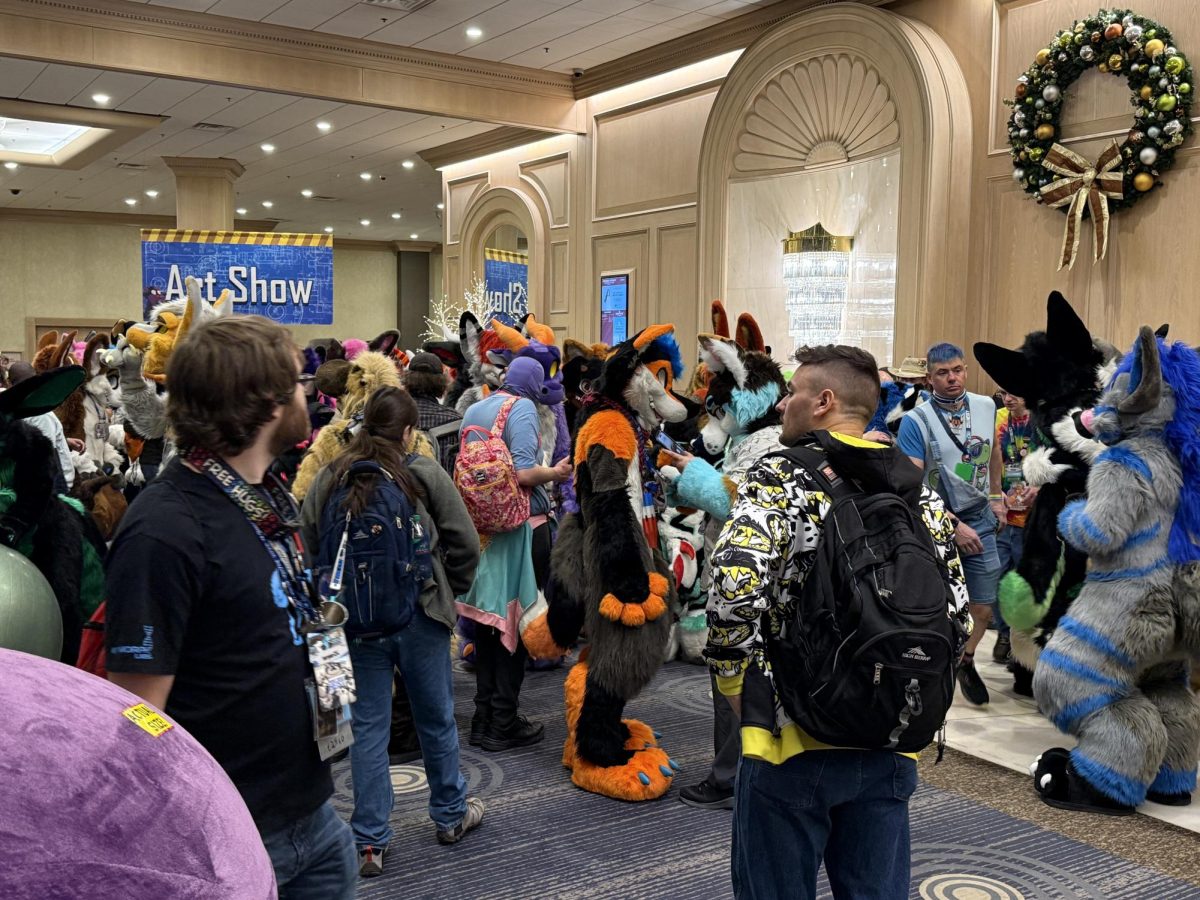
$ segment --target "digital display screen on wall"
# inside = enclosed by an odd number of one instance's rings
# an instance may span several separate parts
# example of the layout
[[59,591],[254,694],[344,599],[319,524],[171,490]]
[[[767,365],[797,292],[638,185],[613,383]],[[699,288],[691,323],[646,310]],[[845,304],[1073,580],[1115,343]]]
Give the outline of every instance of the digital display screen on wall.
[[332,235],[205,231],[155,229],[142,231],[143,315],[160,302],[186,298],[185,278],[190,275],[201,282],[201,297],[214,302],[225,289],[229,291],[234,313],[262,315],[284,325],[328,325],[333,323],[333,248]]
[[601,281],[601,341],[612,346],[628,339],[628,307],[629,274],[602,276]]

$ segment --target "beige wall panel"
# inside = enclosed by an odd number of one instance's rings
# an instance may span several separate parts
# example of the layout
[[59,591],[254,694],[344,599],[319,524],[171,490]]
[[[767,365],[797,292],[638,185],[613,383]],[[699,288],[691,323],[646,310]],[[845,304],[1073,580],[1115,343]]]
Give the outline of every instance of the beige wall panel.
[[694,224],[658,228],[656,233],[657,241],[655,258],[656,296],[651,299],[651,318],[657,322],[673,323],[685,364],[690,371],[697,357],[696,338],[699,324],[696,307],[698,263],[697,230]]
[[[993,152],[1007,152],[1005,124],[1009,111],[1002,101],[1012,98],[1017,76],[1032,64],[1035,54],[1056,34],[1069,27],[1076,19],[1096,13],[1096,0],[1018,0],[998,6],[995,91],[988,117],[978,121],[993,123]],[[1071,87],[1063,115],[1063,134],[1067,138],[1129,130],[1133,120],[1124,72],[1115,77],[1091,70]],[[1177,46],[1191,56],[1200,42],[1200,21],[1194,0],[1145,0],[1134,7],[1136,13],[1158,21],[1170,30]]]
[[[26,317],[63,317],[111,320],[141,316],[141,254],[139,229],[116,225],[42,224],[0,221],[0,342],[0,349],[18,349],[24,346]],[[336,248],[334,252],[335,317],[333,325],[296,327],[291,329],[301,344],[316,336],[358,337],[369,338],[386,329],[397,327],[397,283],[396,254],[390,250]]]
[[446,183],[446,222],[444,228],[447,243],[457,243],[461,238],[461,226],[466,211],[474,197],[488,186],[489,172],[482,172],[458,178]]
[[90,59],[93,51],[92,30],[85,26],[71,25],[0,13],[0,52],[19,56],[34,55],[82,61]]
[[532,184],[542,195],[549,213],[549,223],[552,228],[567,226],[570,221],[571,210],[570,173],[570,153],[562,153],[555,156],[523,163],[519,167],[521,176]]
[[572,306],[570,294],[571,275],[570,268],[570,243],[564,240],[551,242],[550,264],[551,268],[551,293],[547,307],[552,317],[570,316]]
[[602,273],[616,271],[631,271],[630,321],[629,330],[630,335],[650,324],[649,295],[652,283],[649,262],[650,237],[648,231],[641,230],[595,238],[592,245],[592,278],[589,292],[590,302],[590,320],[587,325],[588,339],[599,339],[600,277]]
[[594,217],[623,215],[695,202],[700,144],[709,113],[716,95],[716,86],[699,93],[597,119],[594,137]]

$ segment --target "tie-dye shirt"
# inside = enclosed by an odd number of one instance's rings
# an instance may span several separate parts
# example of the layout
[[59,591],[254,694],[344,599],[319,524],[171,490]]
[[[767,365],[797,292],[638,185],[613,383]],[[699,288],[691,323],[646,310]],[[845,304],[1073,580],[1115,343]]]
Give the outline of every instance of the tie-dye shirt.
[[[1007,407],[1000,407],[996,414],[995,445],[1001,454],[1003,468],[1002,481],[1002,490],[1007,496],[1012,489],[1025,485],[1022,464],[1028,454],[1039,448],[1049,446],[1049,442],[1033,424],[1029,415],[1014,419]],[[1014,527],[1024,527],[1028,517],[1028,509],[1014,509],[1010,507],[1007,514],[1007,524]]]

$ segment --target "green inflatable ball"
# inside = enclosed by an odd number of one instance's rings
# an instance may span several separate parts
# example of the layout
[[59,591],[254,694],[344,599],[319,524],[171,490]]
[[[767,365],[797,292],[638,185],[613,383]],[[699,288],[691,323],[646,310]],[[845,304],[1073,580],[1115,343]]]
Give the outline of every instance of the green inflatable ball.
[[7,547],[0,545],[0,648],[18,651],[57,661],[61,655],[63,637],[61,615],[56,598],[50,585],[38,569],[26,557]]

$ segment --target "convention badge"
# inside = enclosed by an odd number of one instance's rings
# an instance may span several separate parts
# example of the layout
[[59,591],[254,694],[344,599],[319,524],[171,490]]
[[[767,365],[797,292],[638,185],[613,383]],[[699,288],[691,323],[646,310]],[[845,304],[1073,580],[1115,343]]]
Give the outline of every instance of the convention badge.
[[356,701],[356,685],[347,641],[343,625],[347,615],[345,607],[333,601],[326,601],[321,607],[321,622],[307,631],[305,636],[314,677],[319,709],[326,711],[348,706]]
[[973,482],[976,470],[976,466],[969,462],[959,462],[954,467],[954,474],[961,480],[969,484]]
[[307,679],[305,685],[313,726],[313,737],[316,742],[320,760],[325,761],[348,749],[355,742],[351,725],[352,717],[349,705],[323,711],[319,706],[317,689],[312,679]]
[[94,428],[94,437],[102,441],[106,441],[108,439],[110,427],[106,421],[98,421]]
[[1009,482],[1014,484],[1024,482],[1023,466],[1019,463],[1010,463],[1005,465],[1004,470],[1005,477]]

